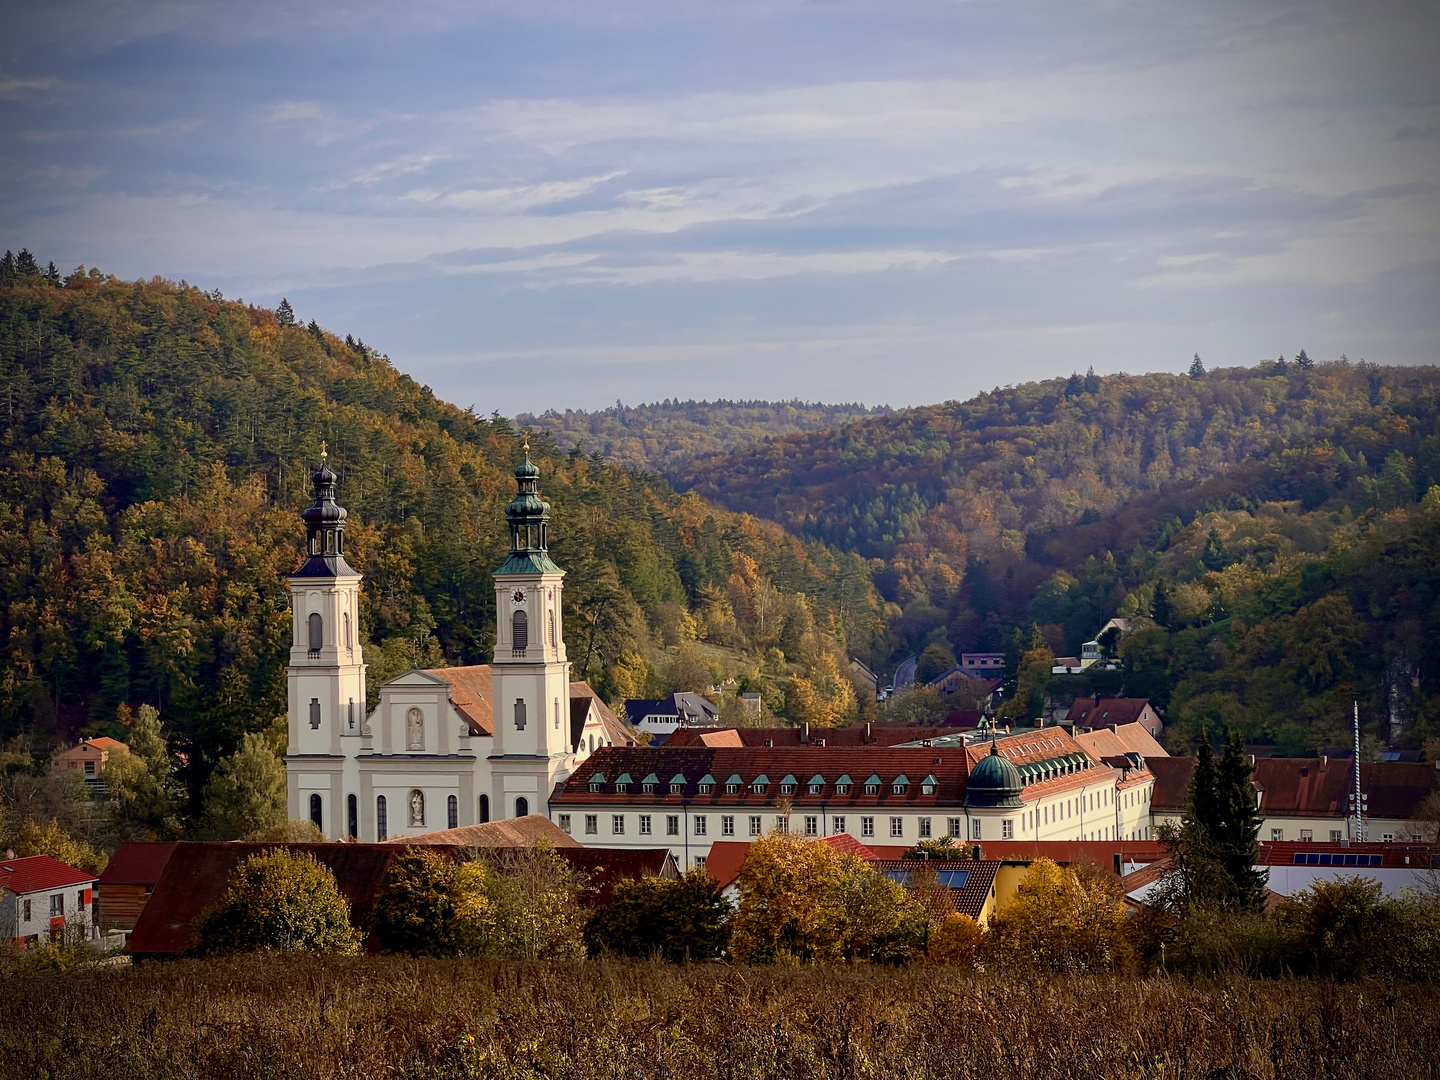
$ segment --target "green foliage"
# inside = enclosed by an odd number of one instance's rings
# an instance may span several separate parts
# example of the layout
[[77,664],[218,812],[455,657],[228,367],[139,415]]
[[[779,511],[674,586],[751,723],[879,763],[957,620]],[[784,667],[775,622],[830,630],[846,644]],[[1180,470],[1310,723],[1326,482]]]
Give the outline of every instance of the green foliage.
[[244,736],[238,749],[218,764],[205,790],[204,809],[205,827],[216,839],[233,839],[261,830],[283,826],[287,821],[286,768],[262,734],[250,733]]
[[588,953],[593,957],[609,953],[636,959],[659,958],[671,963],[717,959],[724,954],[731,930],[727,921],[731,906],[709,874],[697,866],[675,880],[653,877],[617,882],[609,905],[596,910],[585,924],[584,937]]
[[483,863],[472,861],[458,863],[448,856],[420,848],[407,848],[391,865],[385,888],[375,902],[372,932],[386,950],[420,956],[454,956],[480,952],[485,947],[494,923],[494,912],[486,893],[486,871]]
[[587,918],[581,901],[591,885],[550,848],[543,846],[504,851],[486,861],[485,896],[493,911],[493,927],[487,949],[499,955],[530,960],[578,959],[586,954],[582,931]]
[[333,872],[308,853],[277,849],[250,855],[236,868],[222,902],[196,919],[192,927],[191,954],[201,956],[260,951],[305,952],[347,956],[359,950],[359,934],[350,927],[348,904],[339,892]]
[[918,658],[915,675],[916,681],[926,685],[955,666],[956,662],[955,653],[944,643],[933,643],[925,648]]
[[108,861],[108,857],[67,833],[54,819],[44,823],[28,820],[5,830],[3,845],[14,849],[18,857],[44,855],[76,868],[97,874],[101,872]]

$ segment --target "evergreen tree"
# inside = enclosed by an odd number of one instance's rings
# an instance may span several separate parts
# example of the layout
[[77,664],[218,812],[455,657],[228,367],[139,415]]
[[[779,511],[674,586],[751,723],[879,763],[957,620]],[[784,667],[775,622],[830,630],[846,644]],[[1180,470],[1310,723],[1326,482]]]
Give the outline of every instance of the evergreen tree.
[[1173,609],[1166,580],[1162,577],[1155,584],[1152,602],[1152,617],[1159,626],[1169,629],[1173,613]]
[[1228,874],[1234,890],[1232,900],[1234,907],[1247,910],[1257,910],[1263,905],[1266,889],[1265,872],[1255,869],[1258,858],[1258,838],[1261,822],[1255,789],[1251,778],[1253,767],[1244,751],[1243,737],[1237,729],[1228,733],[1225,752],[1215,778],[1219,820],[1216,836],[1217,853]]
[[1212,528],[1208,532],[1206,544],[1201,557],[1201,561],[1206,570],[1214,572],[1222,570],[1228,564],[1230,560],[1228,551],[1216,529]]
[[1098,393],[1101,388],[1102,384],[1100,377],[1096,375],[1092,366],[1090,366],[1084,379],[1083,385],[1085,393]]
[[307,326],[308,332],[318,340],[323,342],[323,331],[316,320],[312,319]]
[[12,286],[17,283],[16,260],[12,251],[7,249],[0,261],[0,286]]
[[61,285],[62,281],[61,276],[55,264],[52,260],[48,265],[43,275],[45,282],[49,285],[57,287]]
[[155,779],[163,785],[171,775],[170,757],[158,711],[150,704],[142,704],[127,736],[127,741],[132,753],[144,761]]
[[1208,738],[1202,733],[1197,742],[1195,764],[1190,784],[1185,822],[1198,827],[1205,838],[1212,839],[1217,835],[1221,827],[1221,813],[1216,771]]
[[219,838],[230,839],[241,837],[261,829],[282,826],[287,820],[285,767],[262,734],[246,733],[237,751],[219,762],[205,791],[204,810],[208,830]]
[[22,248],[15,260],[15,273],[20,282],[30,283],[41,277],[41,271],[35,258],[29,250]]
[[1195,354],[1189,369],[1189,377],[1193,379],[1200,379],[1205,376],[1206,370],[1197,351]]
[[1295,358],[1295,363],[1300,370],[1308,371],[1314,369],[1314,362],[1308,355],[1305,349],[1302,348]]
[[1272,369],[1272,375],[1277,377],[1286,375],[1288,371],[1287,361],[1282,353],[1278,358]]
[[1077,373],[1073,372],[1067,381],[1065,392],[1065,398],[1077,397],[1084,392],[1084,381]]
[[296,320],[292,306],[288,303],[288,298],[283,298],[275,313],[276,321],[283,327],[295,326]]

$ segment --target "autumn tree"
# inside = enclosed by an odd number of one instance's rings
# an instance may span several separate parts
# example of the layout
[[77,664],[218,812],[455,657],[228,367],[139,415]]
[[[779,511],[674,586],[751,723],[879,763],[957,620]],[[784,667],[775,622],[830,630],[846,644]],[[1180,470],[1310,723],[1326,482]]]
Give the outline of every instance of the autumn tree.
[[217,906],[201,914],[192,925],[191,955],[206,956],[255,951],[306,952],[334,955],[350,955],[358,952],[360,936],[350,925],[348,903],[340,893],[333,872],[308,853],[275,849],[248,856],[234,871],[224,897]]
[[1129,954],[1124,903],[1117,883],[1101,871],[1085,864],[1062,867],[1043,857],[1031,864],[1019,888],[1016,900],[994,918],[989,931],[988,952],[1000,961],[1056,972],[1095,972],[1109,970],[1124,962]]
[[487,895],[486,865],[478,860],[457,861],[447,855],[420,848],[407,848],[394,859],[388,872],[386,883],[375,903],[372,932],[386,950],[420,956],[453,956],[481,952],[488,943],[495,925],[494,906]]
[[587,916],[581,903],[591,884],[550,847],[542,845],[532,848],[507,851],[486,859],[485,896],[494,915],[488,950],[499,955],[532,960],[581,958],[585,953],[583,930]]

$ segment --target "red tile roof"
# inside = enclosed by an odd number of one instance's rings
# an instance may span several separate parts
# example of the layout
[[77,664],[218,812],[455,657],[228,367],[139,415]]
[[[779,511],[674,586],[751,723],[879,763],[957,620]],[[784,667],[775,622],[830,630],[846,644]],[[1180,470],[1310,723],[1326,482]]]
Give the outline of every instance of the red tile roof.
[[975,919],[979,918],[992,889],[1001,861],[995,860],[914,860],[893,859],[874,861],[873,866],[882,872],[916,872],[966,871],[967,877],[961,888],[950,890],[949,903],[950,909]]
[[1152,760],[1147,759],[1147,767],[1154,776],[1156,781],[1151,796],[1151,812],[1166,813],[1181,813],[1187,805],[1189,785],[1194,766],[1194,757],[1165,757]]
[[[779,799],[790,799],[798,815],[808,806],[859,808],[911,808],[962,804],[969,767],[963,748],[829,747],[750,748],[689,746],[677,748],[665,747],[602,748],[585,760],[552,799],[552,804],[688,805],[692,808],[771,807]],[[818,797],[807,794],[810,779],[818,774],[824,778],[824,789]],[[834,785],[842,775],[850,776],[850,793],[837,796]],[[631,779],[629,792],[615,792],[616,777],[629,772]],[[871,775],[880,776],[879,793],[867,796],[863,789]],[[670,781],[679,774],[684,776],[684,794],[669,794]],[[641,793],[644,778],[653,773],[658,783],[655,794]],[[713,778],[713,791],[701,796],[696,786],[707,774]],[[782,796],[779,786],[787,776],[794,776],[796,792]],[[725,786],[732,775],[740,776],[740,793],[726,795]],[[764,794],[755,794],[750,785],[763,774],[769,783]],[[606,778],[601,792],[589,791],[590,779],[598,773]],[[933,795],[923,794],[923,781],[932,774],[937,782]],[[908,781],[903,794],[893,794],[893,784],[902,774]]]
[[138,884],[151,885],[157,882],[176,845],[172,842],[124,842],[110,859],[98,880],[100,885]]
[[1137,753],[1146,759],[1168,756],[1165,750],[1141,723],[1126,723],[1087,732],[1077,732],[1075,740],[1096,758],[1120,755],[1130,752]]
[[495,848],[534,847],[543,840],[556,848],[581,847],[580,843],[542,815],[529,815],[522,818],[501,820],[408,836],[395,837],[380,843],[392,845],[425,845]]
[[47,856],[39,855],[0,862],[0,888],[21,895],[92,883],[97,879],[93,873],[77,869]]
[[1079,726],[1102,728],[1112,724],[1125,724],[1136,723],[1150,704],[1149,699],[1137,698],[1101,698],[1098,703],[1091,699],[1077,699],[1067,716],[1067,722]]
[[1430,867],[1430,847],[1424,843],[1353,842],[1349,844],[1305,841],[1260,842],[1257,865],[1287,866],[1294,865],[1296,853],[1318,853],[1381,856],[1380,868],[1405,868]]
[[[858,724],[842,728],[810,727],[808,744],[802,737],[805,732],[799,727],[743,728],[695,727],[677,729],[665,742],[666,747],[676,748],[695,745],[765,747],[797,747],[806,745],[831,747],[890,746],[953,734],[967,725],[913,725],[873,723],[868,725]],[[956,711],[952,715],[968,718],[971,714]]]
[[490,665],[471,665],[433,669],[426,669],[425,673],[451,683],[450,700],[475,735],[493,735],[492,672]]
[[[1353,783],[1353,759],[1289,758],[1258,758],[1252,780],[1261,794],[1259,810],[1263,816],[1301,816],[1345,818],[1348,808],[1348,799]],[[1361,762],[1361,789],[1368,797],[1368,812],[1371,817],[1406,820],[1413,817],[1421,802],[1439,787],[1436,767],[1427,763],[1397,762]],[[1158,812],[1179,813],[1185,808],[1194,760],[1191,756],[1146,760],[1158,778],[1151,806]]]
[[129,752],[129,746],[123,742],[109,737],[98,737],[84,741],[89,744],[103,749],[109,751]]
[[982,853],[986,858],[1007,860],[1047,858],[1060,865],[1091,863],[1112,874],[1116,874],[1117,857],[1121,867],[1126,863],[1150,863],[1165,857],[1166,851],[1157,841],[1051,841],[1011,840],[1007,841],[986,841],[981,844]]
[[587,907],[605,906],[610,903],[614,887],[621,880],[638,880],[645,877],[679,878],[680,872],[669,849],[610,849],[577,847],[556,850],[576,870],[589,875],[592,889],[583,899]]

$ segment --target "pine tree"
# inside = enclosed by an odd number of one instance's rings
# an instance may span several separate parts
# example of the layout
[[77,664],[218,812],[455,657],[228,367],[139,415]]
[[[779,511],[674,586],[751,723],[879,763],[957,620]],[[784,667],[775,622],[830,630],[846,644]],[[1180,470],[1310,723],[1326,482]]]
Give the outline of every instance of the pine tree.
[[1209,531],[1201,560],[1206,570],[1214,572],[1220,571],[1228,564],[1230,560],[1228,551],[1216,529],[1212,527]]
[[29,250],[22,248],[15,260],[15,272],[18,280],[25,282],[31,282],[41,277],[41,271],[35,258]]
[[1065,392],[1065,398],[1078,397],[1084,390],[1084,380],[1076,373],[1072,372],[1072,374],[1067,381]]
[[1152,602],[1152,617],[1159,626],[1169,628],[1173,613],[1167,582],[1162,578],[1156,582]]
[[17,283],[16,260],[12,251],[7,249],[0,261],[0,286],[12,286]]
[[1286,375],[1288,371],[1287,361],[1282,353],[1272,369],[1271,375],[1279,377]]
[[127,737],[131,752],[145,762],[155,780],[163,785],[168,782],[171,774],[170,758],[158,712],[154,707],[148,704],[142,704],[135,719],[131,725]]
[[1314,362],[1308,355],[1305,349],[1302,348],[1295,358],[1295,362],[1298,368],[1307,371],[1314,369]]
[[1100,377],[1096,375],[1092,366],[1090,366],[1084,379],[1084,392],[1093,394],[1098,392],[1101,388],[1101,381]]
[[1197,351],[1195,354],[1189,369],[1189,377],[1193,379],[1200,379],[1205,376],[1206,370]]
[[1246,910],[1257,910],[1263,905],[1266,889],[1265,873],[1256,869],[1258,858],[1258,838],[1261,822],[1255,790],[1251,777],[1253,768],[1244,751],[1243,739],[1239,731],[1229,731],[1225,751],[1216,776],[1216,792],[1220,819],[1216,837],[1218,855],[1232,882],[1234,906]]
[[1187,825],[1192,823],[1201,830],[1201,835],[1207,840],[1214,840],[1222,827],[1222,819],[1216,771],[1208,738],[1202,733],[1197,743],[1195,763],[1188,795],[1188,803],[1185,817]]
[[282,327],[295,326],[296,320],[293,309],[289,303],[287,298],[283,298],[275,312],[276,320]]
[[46,283],[57,288],[62,282],[61,276],[55,264],[51,261],[44,272],[43,276]]
[[312,319],[307,326],[308,332],[318,340],[323,341],[323,331],[316,320]]
[[218,762],[205,792],[205,814],[208,830],[218,838],[234,839],[257,830],[283,825],[286,820],[286,769],[262,734],[247,732],[236,752]]

